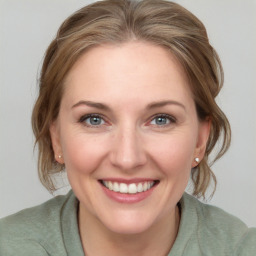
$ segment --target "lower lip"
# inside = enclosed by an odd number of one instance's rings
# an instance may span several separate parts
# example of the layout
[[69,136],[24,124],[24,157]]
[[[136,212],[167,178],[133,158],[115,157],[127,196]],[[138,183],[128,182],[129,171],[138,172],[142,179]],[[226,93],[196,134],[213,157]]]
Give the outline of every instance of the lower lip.
[[147,191],[134,194],[122,193],[117,192],[110,190],[103,185],[101,183],[103,190],[108,197],[117,202],[122,203],[126,203],[130,204],[139,202],[149,197],[152,193],[157,185],[156,183],[152,188],[151,188],[148,190]]

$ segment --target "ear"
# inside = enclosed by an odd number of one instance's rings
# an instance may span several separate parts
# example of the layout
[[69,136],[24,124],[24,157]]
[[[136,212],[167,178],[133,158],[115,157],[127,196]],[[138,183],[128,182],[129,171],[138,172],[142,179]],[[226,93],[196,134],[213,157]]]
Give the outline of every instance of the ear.
[[64,164],[64,161],[62,153],[62,149],[60,141],[60,133],[58,120],[55,120],[50,126],[50,130],[49,128],[50,133],[52,146],[54,151],[55,159],[58,163],[63,164]]
[[199,124],[198,135],[197,142],[194,154],[194,159],[198,158],[199,162],[198,162],[194,160],[192,163],[192,168],[193,168],[198,165],[198,164],[204,157],[208,140],[210,134],[211,126],[211,120],[208,118],[203,121],[200,121]]

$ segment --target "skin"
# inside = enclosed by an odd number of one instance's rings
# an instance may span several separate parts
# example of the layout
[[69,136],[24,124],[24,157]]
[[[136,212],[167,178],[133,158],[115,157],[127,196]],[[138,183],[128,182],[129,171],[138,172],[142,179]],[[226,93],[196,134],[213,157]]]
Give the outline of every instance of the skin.
[[[79,214],[79,228],[84,251],[89,255],[167,255],[177,236],[180,218],[177,204],[184,192],[190,176],[191,168],[197,165],[195,157],[202,159],[204,154],[210,128],[209,121],[199,122],[189,84],[183,69],[173,55],[162,47],[143,42],[134,41],[119,45],[104,45],[95,47],[83,55],[75,64],[69,73],[65,81],[65,87],[58,118],[51,126],[50,131],[54,150],[58,162],[65,165],[71,186],[80,203]],[[118,178],[128,179],[137,178],[158,180],[159,182],[150,195],[142,201],[130,204],[117,202],[108,197],[104,192],[99,180]],[[99,114],[100,125],[92,125],[90,117],[83,117],[89,114]],[[162,119],[166,124],[159,124],[154,116],[163,114]],[[107,108],[97,105],[91,106],[91,102],[104,104]],[[80,102],[87,101],[86,105]]]

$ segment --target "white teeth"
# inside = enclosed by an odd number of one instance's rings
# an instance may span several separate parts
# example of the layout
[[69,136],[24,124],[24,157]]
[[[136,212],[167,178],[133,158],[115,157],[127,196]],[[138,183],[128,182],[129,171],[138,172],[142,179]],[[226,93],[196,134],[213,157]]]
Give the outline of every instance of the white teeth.
[[111,181],[110,182],[109,180],[108,185],[107,187],[111,190],[113,190],[113,185]]
[[144,191],[143,190],[143,186],[142,183],[139,183],[137,187],[137,191],[140,192]]
[[129,184],[128,189],[128,193],[133,194],[137,193],[137,188],[135,184],[133,183],[134,184]]
[[123,193],[127,193],[128,192],[128,188],[127,184],[121,183],[119,189],[120,191],[118,192]]
[[110,190],[112,190],[116,192],[123,193],[134,194],[147,191],[148,190],[156,183],[154,182],[144,182],[135,184],[135,183],[128,184],[124,183],[113,182],[109,181],[102,181],[103,185]]
[[116,182],[114,182],[113,187],[113,191],[118,192],[119,192],[119,184]]

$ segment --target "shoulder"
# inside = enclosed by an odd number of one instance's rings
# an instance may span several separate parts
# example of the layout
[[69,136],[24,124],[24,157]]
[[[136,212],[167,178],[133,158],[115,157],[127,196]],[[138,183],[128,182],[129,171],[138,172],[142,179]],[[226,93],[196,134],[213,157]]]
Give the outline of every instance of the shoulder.
[[[53,239],[58,241],[62,240],[60,236],[61,232],[61,228],[60,221],[62,212],[66,204],[69,200],[72,195],[71,191],[65,196],[58,196],[38,206],[23,210],[17,213],[4,218],[0,220],[0,255],[2,255],[1,253],[5,252],[4,256],[5,255],[14,255],[15,249],[16,248],[20,255],[26,255],[25,253],[29,252],[33,252],[38,253],[35,255],[48,255],[44,246],[46,243],[45,239]],[[24,250],[24,254],[23,253],[19,250]]]
[[[190,207],[195,209],[197,213],[199,224],[201,224],[203,229],[204,228],[210,230],[215,233],[215,231],[222,231],[224,236],[225,235],[227,231],[229,234],[234,234],[234,235],[242,233],[247,231],[247,227],[241,220],[234,216],[215,206],[214,206],[200,202],[199,200],[189,195],[185,195],[186,199],[185,200],[190,201],[186,203],[190,206]],[[219,232],[218,235],[220,235]]]
[[0,230],[1,238],[4,233],[5,237],[7,235],[14,236],[12,235],[18,236],[25,237],[23,236],[30,237],[35,235],[30,232],[35,231],[44,229],[47,227],[51,227],[54,222],[58,221],[60,211],[63,205],[66,200],[66,196],[58,196],[40,205],[31,208],[25,209],[19,212],[12,215],[6,217],[0,220]]
[[195,212],[197,217],[197,222],[198,222],[196,231],[197,231],[198,242],[201,249],[204,250],[204,248],[210,247],[214,250],[229,255],[228,253],[232,253],[232,255],[254,255],[249,253],[256,250],[256,228],[248,228],[241,220],[217,207],[206,204],[201,202],[195,198],[189,195],[185,194],[184,196],[184,200],[186,207]]

